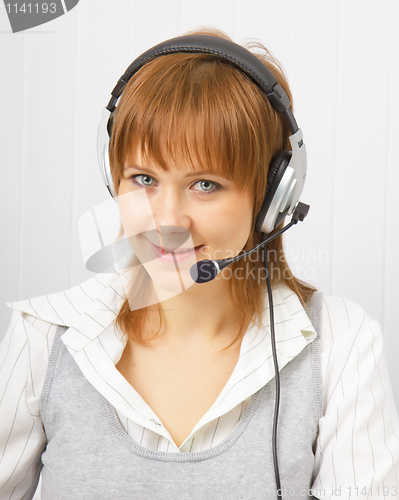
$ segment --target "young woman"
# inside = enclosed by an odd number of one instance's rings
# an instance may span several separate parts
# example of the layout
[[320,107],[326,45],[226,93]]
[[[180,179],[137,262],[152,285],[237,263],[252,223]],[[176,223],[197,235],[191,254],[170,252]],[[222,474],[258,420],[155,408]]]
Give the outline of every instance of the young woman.
[[[290,107],[291,96],[285,76],[277,62],[264,50],[257,60],[269,69],[276,81],[271,98],[243,54],[220,33],[209,31],[173,41],[138,59],[137,67],[114,89],[107,118],[111,173],[104,172],[111,194],[117,199],[122,225],[121,235],[128,240],[136,255],[126,268],[118,266],[64,292],[10,304],[15,311],[1,351],[0,499],[31,498],[42,470],[42,499],[132,499],[287,498],[291,497],[398,498],[399,426],[384,360],[380,327],[358,306],[344,299],[325,297],[293,276],[284,258],[281,234],[256,250],[211,276],[213,267],[197,267],[197,262],[229,259],[250,250],[282,229],[285,215],[304,216],[297,204],[304,171],[298,165],[304,155]],[[288,182],[279,206],[273,213],[275,180]],[[269,275],[273,292],[266,286]]]

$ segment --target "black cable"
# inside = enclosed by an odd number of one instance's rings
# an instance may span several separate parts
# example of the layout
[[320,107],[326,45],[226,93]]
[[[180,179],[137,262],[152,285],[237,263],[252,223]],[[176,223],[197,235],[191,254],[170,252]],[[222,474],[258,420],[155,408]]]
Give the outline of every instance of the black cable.
[[[266,277],[269,305],[270,320],[271,342],[275,374],[275,383],[276,387],[275,404],[272,435],[272,445],[273,459],[277,491],[277,499],[282,500],[281,490],[281,486],[279,472],[277,452],[277,428],[279,408],[280,398],[280,381],[277,357],[275,335],[274,316],[272,292],[267,255],[267,245],[265,245],[264,252],[264,265],[266,272]],[[263,234],[264,241],[267,235]]]

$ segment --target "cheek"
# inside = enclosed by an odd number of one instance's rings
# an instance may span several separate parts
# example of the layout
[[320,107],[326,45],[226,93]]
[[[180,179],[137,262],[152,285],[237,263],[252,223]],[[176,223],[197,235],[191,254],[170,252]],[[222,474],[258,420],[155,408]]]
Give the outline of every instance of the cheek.
[[241,210],[237,211],[237,220],[239,220],[239,230],[237,229],[237,237],[240,239],[237,241],[237,245],[242,249],[244,248],[251,234],[253,217],[253,204],[248,202],[242,206]]
[[233,219],[235,223],[235,228],[237,236],[241,241],[242,245],[244,246],[250,234],[252,225],[252,206],[248,207],[244,206],[240,206],[240,209],[235,211]]
[[125,194],[126,193],[130,191],[129,186],[131,189],[131,181],[126,179],[121,179],[119,183],[118,194],[119,195]]
[[120,217],[126,236],[130,237],[156,229],[156,225],[148,198],[145,190],[143,189],[136,190],[128,189],[130,183],[127,182],[120,186],[117,199]]
[[200,221],[201,231],[216,243],[217,241],[221,245],[229,243],[231,247],[243,248],[251,232],[252,222],[252,203],[248,200],[240,198],[234,199],[225,204],[217,210],[214,210]]

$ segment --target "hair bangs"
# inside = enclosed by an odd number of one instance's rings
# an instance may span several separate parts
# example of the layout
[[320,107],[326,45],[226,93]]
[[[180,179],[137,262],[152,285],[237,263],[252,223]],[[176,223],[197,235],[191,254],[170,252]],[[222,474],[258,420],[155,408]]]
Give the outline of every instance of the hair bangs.
[[216,57],[202,54],[178,54],[166,55],[150,61],[131,79],[123,93],[115,115],[112,154],[114,185],[118,185],[125,165],[134,163],[139,151],[144,163],[153,163],[166,170],[170,167],[209,172],[230,179],[243,189],[254,187],[256,179],[268,163],[270,154],[267,142],[259,139],[267,136],[266,130],[268,117],[261,114],[265,106],[264,98],[252,82],[237,69]]

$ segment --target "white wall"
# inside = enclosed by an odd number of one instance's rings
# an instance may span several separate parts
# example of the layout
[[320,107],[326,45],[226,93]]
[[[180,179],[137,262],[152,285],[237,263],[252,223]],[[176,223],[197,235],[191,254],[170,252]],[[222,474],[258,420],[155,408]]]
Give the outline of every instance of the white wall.
[[2,186],[1,202],[0,338],[7,327],[11,312],[3,303],[62,290],[90,277],[81,257],[76,222],[85,211],[108,197],[98,171],[96,155],[97,125],[112,88],[129,63],[139,54],[156,43],[202,25],[214,26],[225,31],[238,43],[250,38],[260,39],[280,59],[288,73],[294,97],[296,117],[304,133],[308,151],[308,178],[302,199],[311,204],[311,212],[305,223],[292,229],[287,239],[289,257],[298,274],[327,294],[342,295],[360,304],[382,324],[385,334],[386,353],[397,404],[399,408],[399,370],[395,362],[399,349],[399,338],[395,315],[399,295],[395,281],[399,276],[399,246],[396,193],[399,185],[398,145],[399,139],[399,3],[395,0],[292,0],[181,0],[82,0],[71,12],[49,23],[18,34],[12,35],[3,2],[0,6],[0,58],[1,132],[0,139]]

